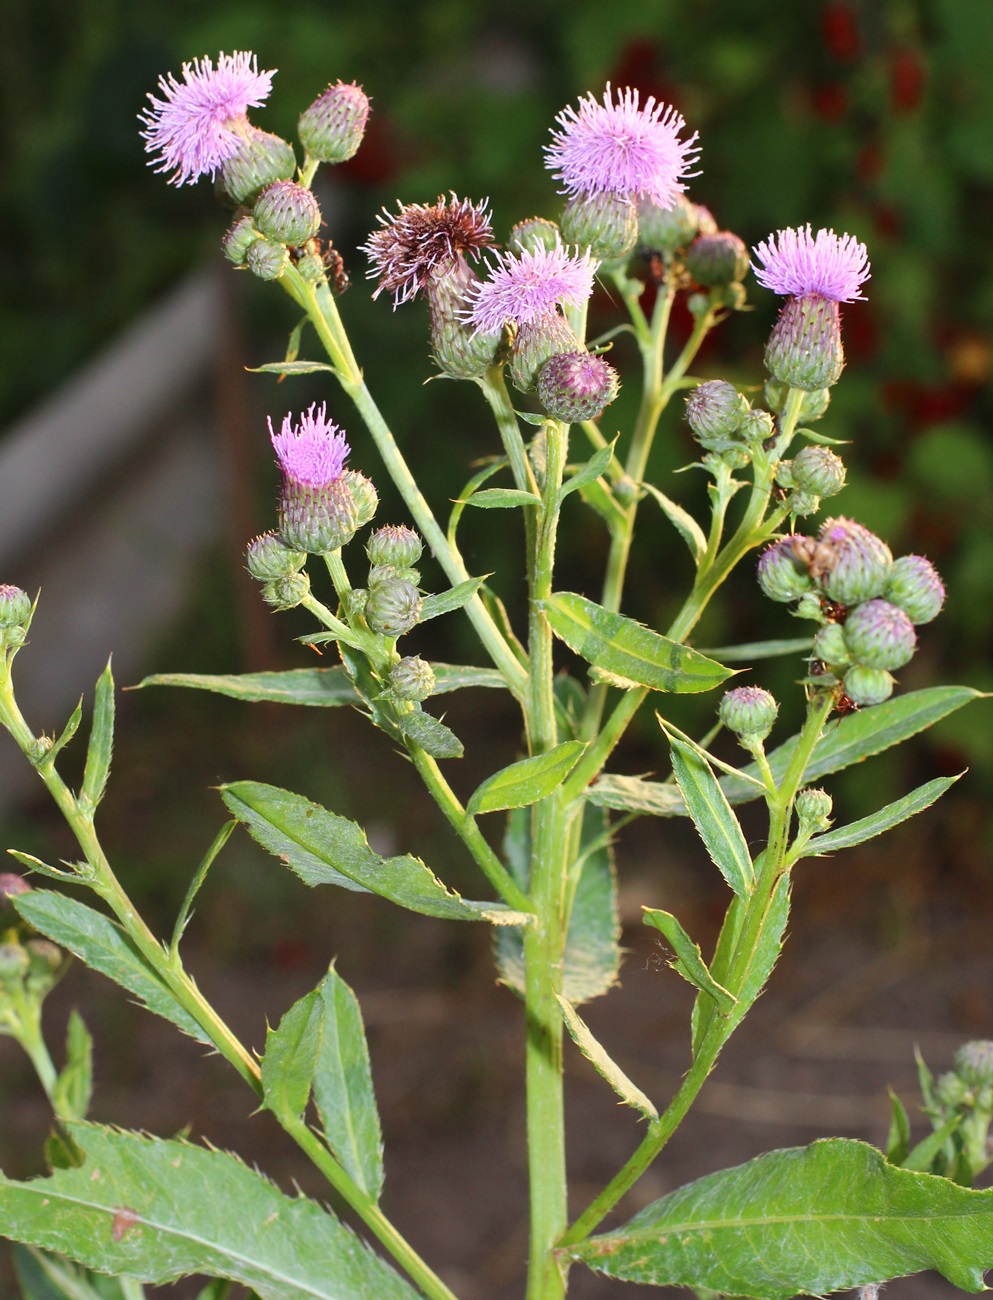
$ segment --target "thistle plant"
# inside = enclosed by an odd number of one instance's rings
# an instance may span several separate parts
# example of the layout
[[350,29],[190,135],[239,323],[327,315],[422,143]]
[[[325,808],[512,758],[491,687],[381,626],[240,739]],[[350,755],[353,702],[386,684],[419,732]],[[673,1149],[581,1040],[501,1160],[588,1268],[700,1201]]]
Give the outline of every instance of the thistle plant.
[[[50,1174],[25,1183],[0,1178],[0,1232],[31,1247],[48,1295],[140,1297],[143,1284],[207,1274],[206,1300],[239,1283],[259,1297],[453,1297],[451,1290],[381,1209],[386,1164],[359,1002],[336,965],[253,1046],[239,1041],[187,972],[182,945],[196,899],[231,834],[245,831],[310,888],[368,891],[396,908],[493,927],[499,979],[522,1003],[530,1195],[529,1300],[561,1298],[576,1266],[634,1282],[770,1300],[879,1283],[927,1267],[976,1292],[993,1260],[993,1193],[971,1187],[989,1161],[993,1045],[970,1043],[936,1084],[922,1063],[921,1087],[934,1134],[911,1148],[906,1110],[896,1100],[887,1152],[844,1138],[771,1153],[672,1191],[626,1222],[604,1222],[663,1151],[775,969],[789,920],[793,874],[811,860],[867,841],[931,806],[956,778],[934,779],[860,821],[836,827],[826,778],[920,732],[977,696],[965,686],[900,691],[898,677],[945,598],[940,575],[923,555],[899,556],[860,523],[840,515],[807,523],[845,484],[828,402],[844,367],[840,305],[863,297],[869,253],[856,236],[808,228],[779,230],[754,246],[756,280],[786,300],[765,349],[766,372],[742,387],[692,371],[705,338],[747,303],[748,245],[685,193],[699,147],[675,109],[612,87],[560,113],[544,158],[566,201],[560,217],[519,220],[501,249],[487,203],[451,195],[386,211],[363,247],[374,292],[401,309],[424,297],[435,370],[476,386],[495,420],[483,466],[429,503],[401,449],[426,445],[410,428],[391,431],[366,383],[338,302],[337,250],[311,187],[317,168],[350,158],[360,146],[370,104],[360,86],[333,83],[300,115],[300,151],[249,121],[272,87],[252,55],[197,60],[163,81],[141,120],[152,164],[176,186],[211,177],[235,211],[221,245],[229,263],[282,289],[291,342],[286,359],[258,367],[269,375],[326,377],[325,399],[268,423],[282,484],[270,529],[246,544],[246,565],[274,613],[297,606],[314,620],[302,642],[322,649],[329,665],[238,678],[159,673],[142,685],[194,687],[252,701],[358,708],[410,760],[478,875],[478,901],[461,897],[412,852],[380,857],[357,824],[292,792],[245,778],[219,790],[228,816],[194,872],[170,936],[149,930],[103,850],[96,825],[113,749],[114,685],[109,666],[98,681],[81,786],[73,791],[59,774],[59,756],[81,727],[79,708],[56,738],[35,734],[17,704],[15,658],[28,644],[34,604],[19,586],[0,585],[0,721],[39,775],[77,839],[79,861],[57,867],[11,848],[27,874],[1,876],[0,1027],[27,1051],[55,1113]],[[147,1008],[220,1054],[245,1082],[245,1109],[267,1108],[324,1179],[352,1226],[317,1200],[288,1195],[233,1155],[190,1141],[126,1132],[88,1121],[91,1043],[81,1019],[71,1021],[64,1067],[57,1068],[42,1035],[42,1003],[69,953],[111,977]],[[581,1019],[582,1003],[610,992],[621,966],[612,836],[622,822],[648,817],[660,839],[670,817],[687,817],[727,891],[726,917],[709,956],[671,912],[645,907],[644,920],[669,947],[672,971],[696,990],[683,1078],[673,1096],[650,1098]],[[569,1206],[563,1060],[569,1037],[635,1115],[629,1158],[585,1204]],[[520,758],[488,775],[464,801],[448,780],[465,744],[441,718],[436,696],[484,687],[502,691],[520,734]],[[668,628],[652,629],[623,613],[632,545],[669,527],[673,544],[688,549],[695,574]],[[460,523],[475,508],[511,519],[527,587],[527,614],[517,621],[460,550]],[[777,639],[708,653],[690,644],[707,605],[738,566],[766,598]],[[685,421],[708,480],[709,517],[700,519],[647,475],[653,441]],[[559,528],[600,529],[605,571],[571,592],[555,581]],[[430,663],[418,653],[418,625],[445,614],[469,620],[482,663]],[[614,753],[643,705],[655,713],[662,781],[618,775]],[[760,684],[763,659],[792,655],[803,719],[796,734],[776,738],[780,703]],[[672,721],[669,696],[711,694],[713,726],[692,737]],[[606,287],[618,319],[602,337],[588,337],[587,310],[597,284]],[[750,801],[766,806],[762,843],[746,840],[735,808]],[[376,477],[393,480],[407,517],[380,520]],[[633,428],[616,431],[611,408],[621,385],[638,396]],[[680,350],[668,340],[670,315],[682,295],[694,324]],[[612,340],[629,334],[640,365],[614,366]],[[730,762],[715,735],[722,727],[739,743]],[[806,626],[788,637],[780,604]],[[96,908],[57,887],[89,888]]]

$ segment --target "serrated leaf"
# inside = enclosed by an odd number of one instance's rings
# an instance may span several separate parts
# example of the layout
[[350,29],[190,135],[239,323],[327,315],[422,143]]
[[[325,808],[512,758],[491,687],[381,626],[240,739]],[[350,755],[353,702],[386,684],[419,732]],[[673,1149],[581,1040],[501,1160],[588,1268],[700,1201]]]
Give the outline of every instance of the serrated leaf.
[[691,649],[667,638],[624,616],[608,610],[576,593],[560,592],[552,595],[545,603],[545,612],[554,633],[572,649],[595,667],[655,690],[679,693],[696,693],[713,689],[732,675],[731,671]]
[[[848,715],[829,725],[815,747],[803,779],[808,783],[886,750],[921,732],[971,701],[985,697],[983,693],[967,687],[948,686],[929,688],[892,698],[884,703]],[[796,735],[768,755],[770,767],[777,782],[782,778],[795,750],[797,739]],[[757,792],[739,779],[728,777],[721,780],[722,788],[731,803],[741,803],[755,797]],[[760,775],[753,763],[743,770],[755,778]]]
[[323,362],[307,361],[293,361],[291,362],[267,363],[258,367],[245,367],[249,373],[266,373],[286,375],[306,375],[323,372],[337,373],[334,366]]
[[[780,878],[774,889],[769,907],[761,927],[756,937],[747,967],[747,973],[736,994],[738,1001],[728,1016],[727,1027],[729,1033],[739,1024],[761,993],[780,956],[790,908],[791,894],[791,877],[787,874]],[[718,976],[718,968],[712,963],[712,972],[715,977],[723,978],[723,970]]]
[[321,1043],[325,1011],[319,990],[314,990],[303,996],[283,1015],[276,1029],[267,1028],[265,1051],[261,1064],[261,1078],[264,1103],[281,1121],[288,1122],[302,1117],[309,1101]]
[[170,990],[147,964],[118,925],[105,916],[75,899],[53,891],[35,889],[12,900],[19,913],[47,938],[67,949],[87,965],[113,980],[135,996],[148,1010],[170,1021],[190,1036],[209,1045],[210,1040],[206,1033],[176,1000]]
[[110,768],[113,745],[115,708],[114,684],[109,660],[96,685],[93,717],[80,797],[80,802],[88,807],[90,811],[95,810],[103,797]]
[[735,894],[746,898],[754,887],[754,871],[742,829],[708,763],[699,751],[675,737],[668,735],[673,771],[691,818],[710,856]]
[[53,1096],[53,1108],[57,1116],[63,1120],[85,1119],[91,1101],[93,1084],[92,1069],[92,1039],[82,1018],[74,1008],[70,1013],[66,1038],[66,1063],[56,1080]]
[[69,1131],[86,1155],[84,1166],[19,1184],[0,1176],[0,1216],[6,1236],[64,1254],[90,1267],[130,1275],[148,1283],[164,1284],[192,1274],[229,1278],[253,1289],[262,1300],[371,1300],[416,1300],[416,1291],[316,1201],[287,1195],[229,1153],[74,1122]]
[[743,1165],[701,1178],[648,1206],[621,1229],[594,1238],[568,1253],[609,1276],[650,1285],[680,1285],[762,1300],[787,1300],[796,1294],[823,1295],[933,1268],[962,1290],[983,1290],[983,1270],[993,1266],[993,1191],[972,1191],[928,1174],[915,1173],[889,1165],[875,1147],[849,1139],[827,1139],[806,1147],[771,1152]]
[[886,1158],[892,1164],[898,1166],[902,1165],[910,1149],[911,1128],[907,1111],[898,1095],[890,1087],[889,1094],[891,1105],[891,1119],[887,1141]]
[[584,794],[587,801],[601,807],[647,815],[670,817],[686,815],[687,809],[681,793],[676,785],[648,781],[641,778],[604,773]]
[[586,743],[578,741],[566,741],[541,754],[512,763],[483,781],[469,799],[466,810],[472,816],[493,811],[530,806],[548,795],[561,784],[586,748]]
[[601,448],[564,483],[559,493],[560,501],[570,493],[587,485],[597,480],[606,472],[612,461],[616,439],[608,445]]
[[53,763],[59,753],[75,735],[81,722],[83,701],[81,697],[79,702],[73,711],[64,728],[42,761],[49,764]]
[[[621,955],[616,876],[611,848],[606,842],[589,852],[592,842],[601,840],[607,829],[607,817],[602,810],[587,806],[584,810],[580,854],[586,854],[575,894],[563,959],[563,996],[575,1007],[608,991],[616,981]],[[507,866],[516,883],[526,891],[528,887],[530,855],[530,813],[523,809],[515,809],[509,813],[504,845]],[[495,935],[496,956],[501,981],[522,996],[526,987],[522,935],[519,929],[500,928]]]
[[723,662],[748,662],[803,653],[810,650],[813,644],[811,637],[768,640],[738,645],[702,648],[700,652]]
[[221,675],[190,673],[161,673],[145,677],[135,689],[156,686],[184,687],[206,691],[249,702],[273,702],[320,707],[357,705],[362,702],[343,666],[297,669],[280,672],[265,672]]
[[414,742],[436,759],[461,758],[464,752],[464,746],[457,736],[440,720],[421,710],[416,709],[399,717],[397,721],[398,730],[406,738]]
[[659,505],[684,541],[687,545],[697,565],[707,552],[707,538],[697,522],[687,511],[650,483],[644,482],[638,485],[648,492]]
[[802,851],[804,857],[827,853],[868,841],[882,834],[929,807],[948,789],[958,781],[963,774],[948,778],[939,778],[926,783],[902,798],[892,802],[873,814],[848,825],[811,838],[804,847]]
[[460,503],[485,509],[500,508],[509,508],[521,506],[535,507],[541,505],[541,499],[535,494],[517,489],[505,488],[481,489]]
[[648,1119],[658,1118],[657,1109],[647,1096],[636,1087],[595,1038],[570,1003],[561,997],[557,998],[567,1030],[579,1049],[625,1104],[633,1107]]
[[463,607],[474,597],[485,581],[485,577],[474,577],[456,585],[447,591],[427,596],[423,598],[419,621],[423,622]]
[[418,859],[408,855],[384,859],[372,851],[359,825],[291,792],[247,780],[220,787],[225,804],[258,842],[279,858],[308,885],[334,884],[375,893],[411,910],[426,915],[457,920],[484,920],[499,925],[516,926],[530,922],[528,916],[497,902],[470,902],[451,891]]
[[691,939],[675,916],[663,910],[644,907],[643,912],[643,922],[659,930],[665,937],[674,950],[675,959],[669,963],[683,978],[712,999],[720,1012],[729,1015],[737,1000],[730,992],[714,980],[702,957],[700,948]]
[[382,1133],[375,1099],[368,1048],[359,1004],[353,992],[332,967],[317,991],[324,1007],[323,1026],[313,1083],[314,1098],[328,1145],[359,1186],[375,1201],[379,1201],[384,1181]]

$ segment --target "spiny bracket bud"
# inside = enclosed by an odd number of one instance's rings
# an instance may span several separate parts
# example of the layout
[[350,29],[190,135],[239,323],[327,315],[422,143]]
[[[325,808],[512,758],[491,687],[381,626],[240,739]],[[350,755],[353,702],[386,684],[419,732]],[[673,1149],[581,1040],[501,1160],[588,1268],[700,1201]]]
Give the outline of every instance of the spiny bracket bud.
[[366,552],[371,564],[378,566],[386,565],[401,568],[409,567],[417,563],[423,552],[423,542],[414,530],[404,525],[385,525],[376,530],[368,539],[366,546]]
[[856,521],[841,517],[826,520],[819,531],[816,543],[811,539],[805,539],[806,545],[797,544],[797,551],[807,563],[812,576],[830,600],[849,606],[881,596],[887,586],[894,560],[889,547],[878,537]]
[[21,588],[8,584],[0,584],[0,631],[25,627],[30,621],[32,606],[30,598]]
[[843,629],[844,639],[854,662],[867,667],[892,671],[901,668],[914,656],[917,640],[913,623],[905,612],[885,599],[877,598],[858,605],[849,611]]
[[537,379],[537,395],[546,412],[555,419],[568,423],[596,419],[615,398],[619,389],[619,378],[613,366],[600,356],[581,351],[559,354],[552,357],[542,366]]
[[316,198],[309,189],[292,180],[281,180],[267,187],[256,200],[252,215],[259,232],[275,243],[293,246],[303,245],[317,234],[321,223],[321,212]]
[[837,494],[845,486],[846,472],[844,462],[833,451],[822,445],[810,444],[800,449],[790,464],[792,486],[797,490],[810,496],[827,497]]
[[434,690],[436,682],[435,674],[430,664],[418,656],[409,656],[400,659],[390,672],[389,685],[393,694],[400,699],[415,702],[419,702],[429,697]]
[[832,668],[842,668],[851,663],[852,659],[845,637],[844,630],[840,624],[831,622],[819,628],[814,637],[812,652],[813,658]]
[[310,592],[310,580],[306,569],[266,583],[263,589],[263,599],[273,608],[283,610],[293,608],[300,604]]
[[635,246],[638,236],[638,216],[635,201],[628,195],[612,193],[582,194],[568,200],[564,208],[561,219],[562,237],[567,243],[590,249],[593,256],[602,261],[610,261],[626,256]]
[[894,561],[884,594],[886,599],[903,610],[914,624],[924,624],[933,620],[941,610],[945,596],[945,587],[935,567],[927,558],[917,555],[900,556]]
[[264,281],[273,281],[279,279],[290,264],[290,259],[287,247],[281,243],[276,243],[264,238],[258,238],[249,245],[245,254],[245,264],[250,271]]
[[392,579],[370,587],[365,609],[366,622],[373,631],[393,639],[410,631],[419,621],[422,605],[421,597],[414,584],[404,579]]
[[713,234],[699,235],[688,248],[685,261],[688,272],[698,284],[708,288],[731,285],[740,282],[748,272],[750,264],[748,249],[740,238],[731,231],[721,231]]
[[695,438],[706,450],[723,451],[736,444],[733,437],[749,409],[748,401],[731,384],[721,380],[712,380],[698,385],[689,395],[686,402],[686,416]]
[[965,1044],[956,1051],[953,1060],[954,1071],[970,1088],[983,1088],[993,1086],[993,1040],[975,1040]]
[[740,743],[746,748],[753,748],[766,738],[774,725],[778,711],[778,704],[770,692],[754,686],[733,688],[725,694],[720,703],[718,713],[721,723],[738,736]]
[[825,830],[830,826],[833,802],[831,797],[824,789],[809,787],[798,793],[794,804],[801,832],[808,834]]
[[362,528],[374,518],[379,502],[377,491],[373,482],[359,471],[346,469],[342,476],[342,480],[349,494],[355,514],[355,530]]
[[638,244],[650,253],[657,253],[669,259],[676,251],[687,247],[699,232],[699,210],[685,196],[679,195],[671,208],[663,208],[650,199],[642,199],[638,205]]
[[583,346],[572,329],[563,317],[551,312],[532,322],[524,323],[519,327],[509,369],[512,382],[522,392],[529,393],[535,390],[538,375],[545,362],[555,355],[581,351]]
[[788,298],[768,340],[765,353],[766,368],[775,380],[806,392],[819,391],[836,383],[844,367],[844,355],[841,338],[839,305],[836,301],[816,295]]
[[554,251],[563,241],[559,227],[553,222],[537,216],[515,224],[510,233],[507,243],[508,250],[518,253],[524,251]]
[[758,562],[757,571],[758,582],[764,594],[772,600],[782,603],[787,603],[800,598],[805,594],[813,591],[814,583],[808,570],[796,553],[795,542],[802,539],[790,536],[771,544],[762,554]]
[[250,214],[244,214],[235,221],[226,232],[222,240],[222,250],[226,259],[237,266],[244,266],[247,250],[261,236]]
[[289,576],[303,568],[306,561],[306,552],[289,547],[279,535],[272,531],[255,538],[249,545],[246,552],[246,562],[249,573],[259,581],[273,581]]
[[369,115],[370,101],[363,89],[355,83],[346,84],[339,81],[334,85],[330,85],[300,116],[298,126],[299,138],[310,157],[332,164],[346,161],[355,155],[363,139]]
[[861,707],[868,707],[882,703],[893,693],[894,681],[889,671],[853,664],[846,672],[843,679],[843,689],[845,694],[852,703]]
[[249,126],[237,153],[222,164],[220,175],[220,189],[234,205],[251,205],[264,188],[279,180],[290,180],[296,169],[296,157],[291,146],[279,137]]

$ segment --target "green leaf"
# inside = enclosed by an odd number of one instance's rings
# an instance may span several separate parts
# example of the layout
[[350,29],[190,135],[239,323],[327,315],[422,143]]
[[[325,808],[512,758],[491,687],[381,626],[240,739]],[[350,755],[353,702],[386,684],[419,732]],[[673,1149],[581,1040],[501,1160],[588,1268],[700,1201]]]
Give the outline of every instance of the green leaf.
[[560,490],[559,497],[560,501],[573,491],[580,489],[597,480],[607,471],[613,457],[616,438],[610,444],[600,449],[565,482]]
[[332,967],[317,991],[324,1007],[323,1025],[314,1080],[314,1098],[328,1145],[359,1186],[375,1201],[380,1200],[384,1179],[382,1134],[375,1098],[367,1042],[359,1004],[353,992]]
[[[848,715],[829,725],[814,750],[803,779],[810,782],[893,747],[924,730],[973,700],[985,698],[984,693],[967,687],[947,686],[929,688],[892,698],[884,703]],[[770,767],[777,781],[783,776],[795,750],[797,739],[796,735],[768,755]],[[728,777],[720,782],[731,804],[744,802],[755,797],[757,792],[744,781]],[[747,775],[758,777],[758,769],[753,764],[744,769]]]
[[698,565],[707,551],[707,539],[697,522],[687,511],[650,483],[644,482],[639,485],[654,498],[689,548],[694,561]]
[[585,796],[587,801],[601,807],[647,815],[662,816],[686,816],[687,810],[681,793],[676,785],[647,781],[641,778],[609,774],[604,774],[587,790]]
[[545,601],[545,611],[553,631],[561,640],[595,667],[655,690],[680,693],[695,693],[713,689],[732,675],[731,671],[691,649],[658,634],[626,617],[609,611],[580,595],[560,591]]
[[605,520],[611,533],[627,526],[627,513],[618,502],[609,488],[600,478],[583,485],[579,490],[583,501]]
[[94,811],[103,797],[110,768],[113,745],[115,706],[114,683],[109,660],[96,685],[94,711],[80,797],[80,803]]
[[245,367],[249,373],[263,373],[287,375],[307,375],[322,372],[337,373],[334,366],[323,362],[305,361],[284,362],[275,363],[267,363],[259,367]]
[[44,757],[43,763],[52,764],[60,751],[64,748],[75,735],[81,722],[83,701],[82,696],[67,722],[61,734],[54,742],[52,747]]
[[113,1278],[97,1275],[62,1257],[15,1244],[13,1251],[15,1270],[21,1288],[23,1300],[131,1300],[135,1297],[144,1297],[144,1292],[138,1283],[130,1279]]
[[907,1111],[898,1095],[890,1087],[889,1092],[891,1103],[891,1119],[887,1141],[886,1158],[892,1164],[898,1166],[902,1165],[910,1149],[911,1128]]
[[633,1084],[594,1037],[570,1003],[561,997],[557,997],[566,1027],[577,1047],[612,1088],[624,1103],[640,1111],[647,1118],[655,1120],[658,1116],[657,1109],[647,1096]]
[[497,902],[469,902],[450,890],[418,859],[408,855],[384,859],[370,850],[365,834],[357,824],[291,792],[247,780],[220,787],[226,805],[258,842],[278,857],[308,885],[333,884],[377,894],[411,910],[426,915],[457,920],[485,920],[498,925],[517,926],[528,922],[528,917]]
[[813,642],[811,637],[800,638],[777,639],[744,644],[703,649],[700,651],[723,662],[749,662],[803,653],[811,649]]
[[[738,1000],[728,1017],[728,1033],[737,1026],[760,995],[780,956],[790,908],[791,892],[791,877],[787,874],[782,876],[775,887],[769,907],[761,928],[756,938],[747,969],[747,973],[737,994]],[[712,972],[716,978],[724,978],[724,971],[716,969],[712,962]]]
[[587,746],[583,741],[566,741],[546,752],[511,764],[483,781],[469,799],[466,810],[472,816],[487,812],[529,806],[546,797],[562,783]]
[[71,897],[50,890],[33,890],[12,900],[19,913],[47,938],[67,949],[87,965],[124,987],[152,1012],[170,1021],[190,1036],[209,1045],[211,1040],[184,1008],[177,1002],[169,988],[149,966],[118,925],[102,914]]
[[417,744],[435,759],[460,758],[464,752],[464,746],[457,736],[443,722],[418,708],[408,713],[402,714],[397,720],[397,728],[403,736]]
[[415,1300],[416,1292],[358,1238],[316,1202],[300,1196],[290,1197],[229,1153],[75,1122],[69,1130],[86,1155],[84,1165],[20,1184],[0,1177],[0,1219],[7,1237],[67,1255],[89,1267],[130,1275],[148,1283],[164,1284],[192,1274],[229,1278],[253,1289],[262,1300],[371,1300]]
[[755,879],[752,863],[742,829],[708,763],[699,751],[675,737],[668,735],[673,771],[692,820],[709,854],[734,892],[741,897],[747,897],[754,887]]
[[496,508],[509,508],[519,506],[537,506],[541,504],[541,499],[535,494],[517,489],[505,488],[495,488],[491,489],[482,489],[463,501],[461,504],[487,509]]
[[733,995],[714,980],[703,959],[699,946],[692,941],[675,916],[663,910],[643,907],[643,922],[661,931],[675,952],[675,959],[669,963],[686,980],[712,999],[721,1013],[729,1015],[737,1000]]
[[337,666],[329,668],[310,668],[285,671],[222,675],[187,673],[161,673],[145,677],[135,689],[151,686],[172,686],[199,689],[250,702],[263,701],[322,707],[361,704],[361,698],[355,690],[345,668]]
[[485,581],[485,577],[475,577],[467,580],[446,591],[424,597],[419,621],[423,622],[463,607],[473,598]]
[[882,834],[932,805],[948,789],[958,781],[963,774],[948,778],[939,778],[926,783],[907,795],[885,806],[875,813],[846,826],[811,838],[804,847],[802,851],[804,857],[831,852],[865,842]]
[[301,997],[284,1015],[276,1029],[267,1028],[265,1051],[261,1064],[261,1079],[265,1106],[285,1123],[301,1118],[308,1104],[321,1043],[325,1008],[318,989]]
[[913,1147],[901,1162],[903,1168],[921,1172],[929,1172],[948,1141],[959,1127],[964,1117],[960,1114],[953,1116]]
[[56,1081],[53,1098],[53,1109],[60,1119],[85,1119],[91,1101],[93,1084],[92,1069],[92,1039],[81,1016],[74,1008],[70,1013],[67,1029],[66,1044],[66,1063]]
[[785,1300],[797,1294],[822,1295],[933,1268],[962,1290],[977,1292],[983,1289],[983,1270],[993,1265],[993,1191],[971,1191],[931,1175],[914,1173],[888,1165],[880,1151],[851,1139],[827,1139],[806,1147],[771,1152],[743,1165],[701,1178],[647,1207],[622,1228],[584,1243],[569,1253],[611,1277],[652,1285],[702,1287],[726,1295]]
[[[579,870],[563,959],[563,997],[575,1007],[606,992],[615,984],[621,956],[616,876],[611,848],[606,839],[608,824],[604,811],[588,806],[584,808],[579,862],[572,865],[570,876]],[[507,865],[516,882],[526,891],[529,880],[530,846],[530,812],[517,808],[509,814],[504,846]],[[522,932],[518,929],[502,928],[496,932],[496,955],[501,981],[523,997],[525,978]]]

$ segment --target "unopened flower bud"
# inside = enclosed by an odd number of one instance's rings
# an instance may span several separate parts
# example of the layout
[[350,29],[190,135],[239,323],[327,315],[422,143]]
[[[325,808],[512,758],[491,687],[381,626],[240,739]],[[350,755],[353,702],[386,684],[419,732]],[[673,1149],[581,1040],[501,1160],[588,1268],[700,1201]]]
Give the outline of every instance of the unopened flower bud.
[[970,1093],[969,1084],[955,1072],[948,1072],[939,1076],[935,1082],[934,1091],[935,1098],[942,1107],[951,1110],[957,1109],[969,1100]]
[[553,356],[542,366],[537,378],[537,395],[546,412],[555,419],[566,422],[594,420],[616,396],[619,388],[619,380],[616,370],[603,357],[580,351]]
[[245,264],[250,271],[261,279],[271,281],[278,280],[290,264],[289,252],[285,245],[262,238],[259,238],[249,245],[245,255]]
[[363,527],[374,518],[379,502],[377,490],[369,478],[357,471],[345,470],[342,476],[342,481],[349,495],[354,512],[354,532]]
[[913,624],[906,613],[885,599],[877,598],[856,606],[849,611],[844,627],[844,638],[854,662],[872,668],[894,670],[904,666],[914,655],[917,639]]
[[965,1044],[956,1051],[953,1060],[954,1069],[958,1077],[972,1088],[983,1088],[993,1085],[993,1040],[975,1040]]
[[662,207],[650,199],[642,199],[638,205],[638,243],[644,249],[670,258],[677,250],[688,247],[699,231],[699,213],[697,207],[680,194],[670,209]]
[[816,591],[809,591],[800,596],[796,608],[793,612],[794,616],[800,619],[815,621],[822,625],[827,622],[821,596]]
[[316,198],[309,189],[292,180],[281,180],[267,187],[255,202],[252,215],[259,231],[272,242],[295,246],[302,245],[317,234],[321,223],[321,212]]
[[29,963],[28,953],[18,942],[5,942],[0,944],[0,987],[5,985],[12,986],[20,983],[28,969]]
[[719,706],[718,715],[723,725],[737,734],[743,745],[749,747],[764,740],[774,725],[778,711],[778,704],[769,691],[753,686],[734,688],[725,694]]
[[788,508],[794,516],[802,517],[816,513],[820,507],[820,497],[794,489],[789,495],[787,502]]
[[5,908],[11,899],[31,891],[31,885],[22,877],[16,873],[10,872],[0,872],[0,909]]
[[903,610],[914,624],[925,624],[934,619],[941,610],[945,596],[945,587],[936,569],[926,557],[915,555],[898,557],[893,563],[885,593],[886,599]]
[[419,621],[422,604],[422,598],[413,584],[402,579],[397,579],[377,584],[370,588],[364,615],[371,630],[394,639],[410,631]]
[[685,261],[688,272],[698,284],[708,287],[729,285],[741,281],[749,270],[750,262],[748,250],[742,240],[731,231],[723,231],[712,234],[699,235],[688,248]]
[[395,567],[408,567],[417,563],[423,552],[423,543],[419,535],[412,529],[403,525],[384,525],[369,536],[366,546],[366,553],[372,565],[391,565]]
[[882,703],[891,696],[894,686],[894,680],[888,671],[858,664],[854,664],[846,670],[843,680],[843,689],[846,696],[856,705],[866,707]]
[[893,563],[892,553],[885,543],[861,524],[845,518],[827,519],[819,530],[817,547],[813,549],[812,571],[828,599],[849,606],[879,597],[887,587]]
[[296,157],[291,146],[279,137],[249,126],[237,153],[222,163],[220,171],[221,190],[234,205],[251,205],[262,190],[276,181],[291,179],[296,169]]
[[705,205],[699,204],[694,204],[698,233],[701,235],[709,235],[718,233],[718,225],[716,220],[709,209]]
[[751,446],[760,445],[773,435],[774,428],[774,420],[768,411],[757,409],[746,411],[739,425],[736,436]]
[[325,280],[328,272],[323,258],[319,253],[311,252],[299,257],[295,264],[297,272],[305,281],[311,284],[318,284]]
[[225,257],[236,266],[244,265],[247,250],[254,242],[260,238],[260,233],[250,215],[246,214],[237,219],[226,232],[222,240],[222,250]]
[[298,126],[299,138],[310,157],[328,163],[340,163],[353,157],[361,144],[369,117],[370,101],[363,89],[355,83],[346,84],[339,82],[330,86],[300,115]]
[[368,580],[370,588],[378,584],[395,581],[399,579],[410,583],[416,587],[420,586],[421,576],[419,570],[410,566],[387,565],[371,565]]
[[686,401],[686,416],[695,437],[705,449],[717,451],[723,450],[733,443],[733,438],[749,408],[747,400],[728,382],[714,379],[701,384],[692,390]]
[[306,552],[289,547],[279,534],[271,532],[255,537],[246,550],[246,565],[251,575],[261,581],[271,581],[286,577],[302,569],[306,561]]
[[836,301],[816,295],[788,298],[768,341],[765,352],[766,368],[774,379],[791,387],[810,392],[829,387],[836,383],[844,367],[844,356],[841,338],[839,305]]
[[53,943],[43,938],[31,938],[25,945],[29,962],[26,980],[28,988],[35,992],[45,993],[58,981],[66,965],[66,957],[62,950]]
[[430,696],[436,685],[435,674],[430,664],[418,656],[403,657],[391,670],[389,681],[391,689],[399,699],[415,702],[422,701]]
[[545,362],[555,355],[579,352],[583,350],[583,345],[565,319],[554,311],[550,311],[538,320],[521,325],[518,330],[515,346],[509,369],[512,382],[520,391],[528,393],[535,391],[538,375]]
[[799,450],[791,463],[793,486],[800,491],[813,496],[826,497],[834,495],[841,491],[845,484],[846,470],[842,459],[828,448],[822,445],[810,444]]
[[790,536],[773,543],[762,554],[758,562],[757,571],[758,582],[764,594],[772,600],[782,603],[788,603],[813,590],[814,583],[807,568],[797,556],[794,545],[796,539]]
[[32,603],[27,594],[21,588],[8,584],[0,584],[0,630],[18,628],[27,624],[31,615]]
[[629,195],[617,193],[580,194],[568,200],[563,210],[561,221],[562,238],[566,243],[589,249],[594,257],[607,262],[623,257],[635,247],[638,235],[638,220],[636,203]]
[[[830,403],[830,389],[825,388],[812,392],[804,392],[800,405],[799,420],[812,422],[822,417],[827,410]],[[777,414],[782,414],[789,391],[789,386],[768,379],[764,386],[765,400],[770,409]],[[798,434],[803,431],[798,429]]]
[[798,793],[794,804],[801,832],[809,833],[826,830],[830,826],[833,801],[830,795],[822,789],[810,787],[802,790]]
[[267,604],[276,609],[286,610],[298,606],[310,592],[310,580],[306,569],[266,583],[263,589],[263,597]]
[[515,252],[543,250],[549,253],[562,245],[562,235],[557,224],[544,218],[534,217],[515,224],[510,233],[507,243],[508,250]]
[[844,630],[840,624],[831,622],[820,627],[814,637],[812,652],[813,658],[833,668],[838,667],[842,668],[851,663],[852,659],[845,637]]

